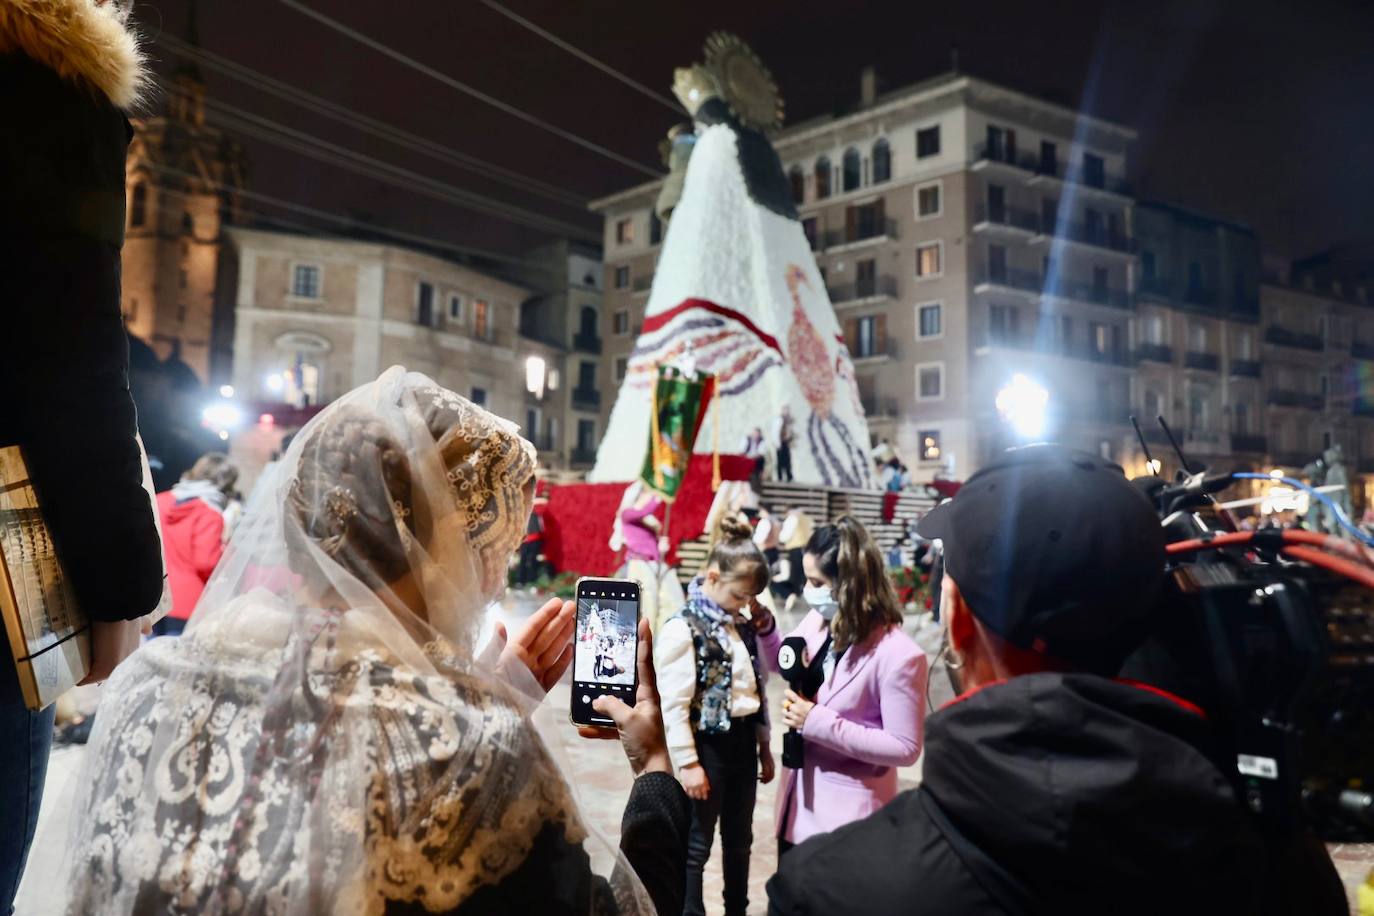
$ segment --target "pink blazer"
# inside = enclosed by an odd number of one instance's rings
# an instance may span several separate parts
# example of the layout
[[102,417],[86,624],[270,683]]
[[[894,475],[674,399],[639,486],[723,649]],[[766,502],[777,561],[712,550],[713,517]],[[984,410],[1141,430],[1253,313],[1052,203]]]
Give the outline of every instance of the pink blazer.
[[[777,795],[776,818],[777,836],[794,843],[863,818],[882,807],[897,794],[897,767],[913,765],[920,754],[923,737],[927,660],[919,646],[897,626],[871,639],[866,647],[851,647],[818,692],[817,704],[807,718],[803,731],[806,745],[804,766],[800,771],[779,767],[782,777]],[[825,641],[827,623],[813,610],[790,635],[805,638],[809,661]],[[761,641],[760,651],[767,663],[776,671],[778,637]]]

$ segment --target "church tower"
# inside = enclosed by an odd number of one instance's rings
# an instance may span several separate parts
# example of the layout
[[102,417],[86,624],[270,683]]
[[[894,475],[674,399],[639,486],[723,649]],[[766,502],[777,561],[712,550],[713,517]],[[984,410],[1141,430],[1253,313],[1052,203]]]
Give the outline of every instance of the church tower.
[[[245,153],[234,139],[205,123],[205,83],[196,65],[188,62],[178,68],[163,89],[164,115],[133,121],[136,133],[127,158],[127,229],[123,252],[123,310],[129,331],[153,348],[162,360],[177,356],[191,368],[203,383],[209,380],[215,318],[216,283],[224,240],[223,226],[240,218],[240,194],[248,172]],[[195,3],[191,4],[187,41],[197,46]]]

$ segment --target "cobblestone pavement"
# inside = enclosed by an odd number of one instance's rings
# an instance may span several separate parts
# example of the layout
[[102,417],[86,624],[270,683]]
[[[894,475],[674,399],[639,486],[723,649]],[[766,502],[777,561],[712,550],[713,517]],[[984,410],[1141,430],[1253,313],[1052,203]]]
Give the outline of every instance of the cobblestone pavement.
[[[613,843],[618,840],[621,814],[631,783],[631,773],[617,742],[581,740],[567,723],[569,688],[566,680],[551,691],[546,706],[549,729],[558,737],[555,753],[563,757],[591,826]],[[73,813],[75,779],[85,755],[84,747],[55,749],[51,762],[43,810],[33,852],[16,904],[17,916],[56,916],[60,912],[50,890],[61,885],[67,834]],[[760,787],[754,818],[754,843],[750,879],[750,914],[766,914],[765,884],[776,868],[776,843],[772,834],[776,782]],[[1333,858],[1354,904],[1354,889],[1374,867],[1374,844],[1344,844],[1331,846]],[[706,869],[705,896],[709,912],[721,913],[722,883],[717,849]],[[532,611],[536,603],[524,596],[511,595],[495,613],[510,626]],[[908,629],[933,659],[937,634],[933,627],[918,628],[916,618],[909,618]],[[780,700],[784,688],[779,678],[770,679],[769,696],[775,723],[781,719]],[[936,708],[950,696],[944,672],[936,672],[931,682]],[[919,781],[920,760],[916,766],[899,771],[902,788],[914,787]],[[780,758],[782,729],[773,730],[774,759]],[[789,618],[780,623],[790,629]]]

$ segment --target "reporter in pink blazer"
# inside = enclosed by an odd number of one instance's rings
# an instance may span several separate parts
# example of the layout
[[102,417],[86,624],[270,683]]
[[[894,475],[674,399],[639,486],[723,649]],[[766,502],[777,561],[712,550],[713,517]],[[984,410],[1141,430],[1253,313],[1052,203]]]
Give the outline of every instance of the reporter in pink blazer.
[[[791,634],[806,641],[805,663],[820,668],[825,679],[814,697],[807,698],[788,690],[783,701],[783,723],[800,729],[805,739],[805,763],[801,770],[784,769],[777,798],[776,823],[780,855],[807,838],[863,818],[882,807],[898,793],[896,767],[912,765],[920,755],[923,733],[927,660],[919,646],[903,632],[900,604],[879,550],[861,523],[849,516],[815,531],[803,553],[807,603],[813,608]],[[760,638],[760,653],[776,671],[778,637]]]

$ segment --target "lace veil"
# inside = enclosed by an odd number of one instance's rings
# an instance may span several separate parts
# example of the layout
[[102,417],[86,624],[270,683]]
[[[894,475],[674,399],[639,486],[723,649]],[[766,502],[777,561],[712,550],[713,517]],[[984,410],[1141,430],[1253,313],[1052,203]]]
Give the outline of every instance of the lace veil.
[[588,900],[587,911],[653,912],[646,894],[610,848],[588,837],[567,782],[535,723],[538,690],[527,670],[509,671],[475,649],[488,607],[504,590],[509,556],[520,542],[531,507],[536,462],[534,449],[511,425],[416,373],[395,368],[326,408],[304,428],[258,489],[182,638],[152,640],[121,666],[105,687],[75,816],[70,913],[149,912],[319,914],[449,911],[486,886],[497,886],[525,862],[540,835],[559,834],[571,845],[587,841],[592,862],[612,871],[613,904]]

